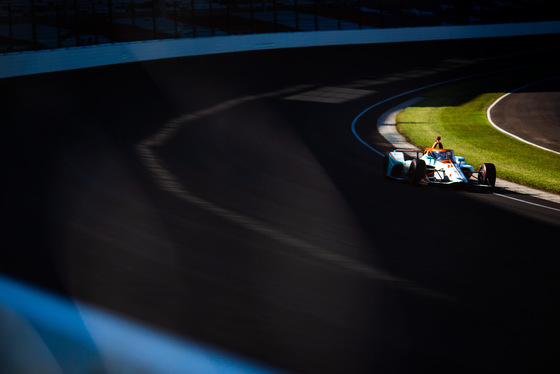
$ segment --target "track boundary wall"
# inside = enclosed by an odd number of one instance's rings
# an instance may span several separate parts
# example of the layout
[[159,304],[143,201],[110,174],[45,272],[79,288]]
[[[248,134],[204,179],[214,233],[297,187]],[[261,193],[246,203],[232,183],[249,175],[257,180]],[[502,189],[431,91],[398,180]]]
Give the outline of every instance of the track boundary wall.
[[299,32],[203,37],[192,39],[172,39],[138,42],[104,44],[89,46],[22,52],[13,52],[0,55],[0,78],[5,78],[103,66],[125,63],[194,56],[262,50],[290,48],[345,45],[428,41],[539,35],[560,33],[560,21],[518,23],[460,26],[440,26],[358,30]]

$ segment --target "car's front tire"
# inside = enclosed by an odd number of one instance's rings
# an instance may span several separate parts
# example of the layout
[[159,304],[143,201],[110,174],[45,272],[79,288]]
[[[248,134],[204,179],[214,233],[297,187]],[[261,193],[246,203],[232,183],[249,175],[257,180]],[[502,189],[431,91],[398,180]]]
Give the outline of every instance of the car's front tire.
[[410,184],[414,186],[418,186],[421,180],[426,177],[426,165],[424,160],[414,159],[411,164],[409,169],[407,177]]
[[490,163],[483,163],[480,167],[478,175],[478,182],[479,184],[488,185],[491,187],[495,187],[496,177],[496,169],[494,164]]

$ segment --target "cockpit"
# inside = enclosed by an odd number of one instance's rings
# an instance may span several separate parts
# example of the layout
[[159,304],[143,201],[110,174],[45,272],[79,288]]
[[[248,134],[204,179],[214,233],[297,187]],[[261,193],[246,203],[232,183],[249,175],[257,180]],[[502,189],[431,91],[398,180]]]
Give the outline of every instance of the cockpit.
[[453,150],[437,149],[430,149],[426,152],[429,157],[431,157],[435,160],[440,161],[448,161],[455,162],[455,158]]

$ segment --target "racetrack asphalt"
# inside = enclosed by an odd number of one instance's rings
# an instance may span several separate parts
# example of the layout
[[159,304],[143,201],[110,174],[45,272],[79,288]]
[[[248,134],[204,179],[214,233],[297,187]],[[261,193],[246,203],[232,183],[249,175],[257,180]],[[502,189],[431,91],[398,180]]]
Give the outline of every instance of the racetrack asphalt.
[[511,94],[501,100],[492,108],[491,115],[500,128],[529,142],[560,153],[560,123],[558,119],[560,115],[560,77],[532,85]]
[[[395,148],[408,149],[417,149],[417,147],[407,141],[405,137],[398,132],[396,118],[399,113],[406,108],[422,100],[422,97],[417,97],[405,102],[401,103],[384,113],[378,120],[377,125],[379,133]],[[507,198],[518,200],[526,203],[530,205],[541,205],[538,201],[549,201],[557,204],[560,203],[560,195],[555,194],[525,186],[502,179],[497,178],[494,190],[499,193],[516,194],[523,197],[523,199],[519,199],[511,197]],[[555,210],[556,208],[542,205],[545,209],[550,209]],[[383,154],[372,147],[372,151],[382,155]],[[556,122],[557,118],[548,118]],[[356,137],[363,141],[356,132]],[[535,198],[532,202],[528,197]]]
[[[149,324],[289,371],[303,373],[543,372],[557,369],[560,302],[556,296],[560,280],[556,267],[560,256],[550,244],[557,241],[560,213],[486,194],[435,188],[415,188],[383,179],[382,158],[356,140],[350,128],[355,116],[373,103],[430,83],[529,63],[556,55],[546,49],[557,45],[557,37],[419,43],[271,51],[159,61],[4,80],[0,82],[5,110],[1,114],[4,157],[4,192],[1,272]],[[377,117],[396,104],[388,101],[361,117],[356,131],[382,152],[392,148],[376,131]]]

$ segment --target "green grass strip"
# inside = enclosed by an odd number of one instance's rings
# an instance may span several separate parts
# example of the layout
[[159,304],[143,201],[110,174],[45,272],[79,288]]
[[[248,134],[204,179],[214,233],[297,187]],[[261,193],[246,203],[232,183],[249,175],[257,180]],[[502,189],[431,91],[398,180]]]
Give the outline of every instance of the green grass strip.
[[493,75],[443,86],[424,95],[425,99],[413,106],[406,109],[397,116],[397,129],[413,144],[420,148],[431,147],[437,135],[442,136],[442,143],[447,148],[454,149],[456,155],[464,156],[469,164],[477,169],[481,163],[490,162],[496,165],[498,177],[517,183],[560,194],[560,155],[524,143],[498,131],[490,124],[486,116],[487,109],[493,102],[506,93],[528,84],[557,75],[560,70],[558,66],[549,66]]

